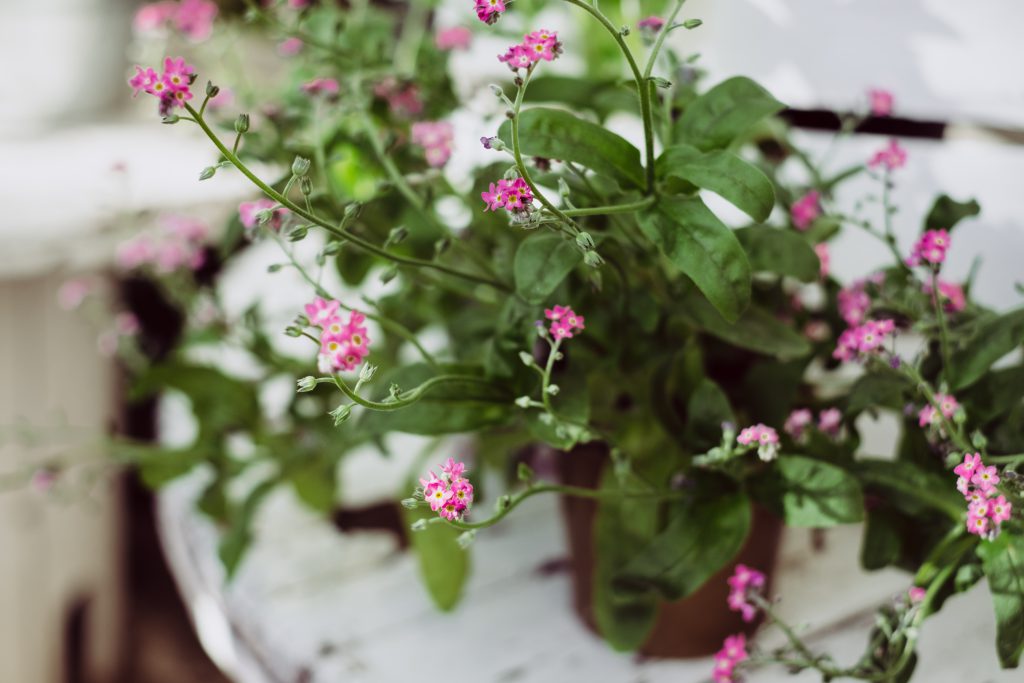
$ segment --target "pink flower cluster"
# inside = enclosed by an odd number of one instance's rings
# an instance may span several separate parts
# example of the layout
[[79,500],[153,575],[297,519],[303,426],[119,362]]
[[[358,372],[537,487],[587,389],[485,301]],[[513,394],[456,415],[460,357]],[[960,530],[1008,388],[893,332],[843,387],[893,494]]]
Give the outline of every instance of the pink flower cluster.
[[791,205],[791,216],[793,224],[798,230],[803,231],[807,230],[813,222],[821,215],[820,192],[813,190],[808,192]]
[[513,213],[519,213],[528,212],[532,209],[533,195],[529,186],[523,178],[519,177],[511,181],[502,179],[496,183],[490,183],[489,190],[481,193],[481,197],[486,203],[485,210],[495,211],[501,207]]
[[[944,310],[948,313],[955,313],[963,310],[966,306],[966,296],[962,286],[956,283],[952,283],[938,280],[938,291],[939,301],[943,304]],[[923,292],[931,297],[933,290],[931,283],[925,282],[923,286]]]
[[478,19],[490,25],[495,23],[506,9],[506,4],[505,0],[475,0],[475,8]]
[[964,454],[964,461],[953,470],[958,477],[957,488],[965,497],[968,503],[967,529],[971,533],[991,539],[998,535],[1001,524],[1012,517],[1012,504],[1003,496],[998,494],[997,484],[1000,480],[995,466],[985,466],[979,453]]
[[239,205],[239,217],[244,228],[252,231],[259,223],[259,214],[264,211],[272,211],[266,225],[278,232],[291,212],[283,207],[273,208],[278,206],[277,203],[267,198],[262,198],[252,202],[244,202]]
[[841,288],[837,295],[837,304],[840,315],[849,326],[856,326],[863,322],[871,305],[871,300],[866,291],[866,281],[859,280],[846,287]]
[[662,29],[665,23],[664,19],[653,15],[639,21],[638,21],[637,26],[640,30],[652,33],[656,33]]
[[503,62],[512,70],[525,69],[542,60],[551,62],[562,53],[562,44],[558,41],[557,32],[541,29],[525,35],[522,43],[510,46],[506,52],[498,57],[499,61]]
[[81,278],[67,280],[58,288],[57,297],[58,304],[62,310],[69,311],[79,308],[85,300],[96,288],[95,284],[92,280]]
[[446,464],[441,466],[442,473],[440,478],[431,471],[429,479],[420,478],[420,482],[423,488],[422,493],[424,499],[430,506],[432,511],[436,512],[442,517],[450,521],[461,519],[468,511],[472,505],[474,490],[472,485],[464,475],[466,467],[464,463],[455,462],[453,458],[449,458]]
[[741,612],[744,621],[750,623],[754,618],[758,609],[748,601],[750,593],[759,591],[765,587],[766,578],[763,573],[739,563],[735,569],[733,575],[727,579],[730,588],[730,592],[727,600],[730,610]]
[[129,85],[134,89],[133,97],[142,91],[155,96],[159,99],[159,110],[162,115],[168,115],[174,106],[183,107],[185,102],[192,99],[193,95],[190,88],[195,78],[194,67],[185,63],[184,58],[175,58],[167,57],[164,61],[164,68],[162,73],[158,74],[155,69],[135,66],[136,74],[129,81]]
[[122,269],[131,270],[150,265],[158,274],[169,274],[184,267],[193,270],[201,268],[205,261],[204,242],[208,234],[208,228],[203,222],[183,216],[170,215],[163,217],[160,232],[154,235],[143,234],[125,242],[118,246],[116,255],[117,263]]
[[915,244],[910,255],[905,262],[909,266],[914,267],[925,263],[935,265],[940,265],[946,260],[946,256],[951,244],[950,236],[947,230],[926,230]]
[[937,427],[941,425],[942,421],[939,414],[947,419],[952,419],[957,410],[960,406],[954,396],[941,393],[935,394],[935,400],[939,405],[940,409],[938,412],[931,403],[921,409],[918,414],[920,427],[932,426]]
[[170,26],[192,41],[199,42],[207,40],[212,34],[213,22],[218,13],[218,6],[210,0],[182,0],[178,2],[165,0],[144,5],[138,9],[134,17],[133,26],[138,33],[150,33]]
[[759,423],[742,429],[737,438],[737,442],[744,446],[750,446],[757,445],[759,458],[763,461],[771,461],[777,456],[779,445],[779,436],[774,428]]
[[471,42],[472,34],[470,30],[465,27],[458,26],[440,30],[435,35],[435,45],[440,51],[465,50],[469,48]]
[[[793,410],[785,421],[783,428],[793,439],[799,441],[804,437],[806,430],[814,424],[814,417],[812,411],[805,408]],[[838,437],[842,426],[842,414],[840,410],[833,407],[821,411],[818,416],[817,427],[821,432],[833,438]]]
[[748,658],[745,635],[741,633],[726,638],[721,649],[714,657],[714,666],[712,670],[712,680],[716,683],[736,683],[739,679],[736,675],[735,670],[737,666]]
[[857,359],[860,354],[869,354],[877,350],[883,345],[885,338],[893,332],[895,328],[894,322],[890,319],[868,320],[859,326],[849,328],[840,335],[837,347],[833,352],[833,357],[839,360],[848,361]]
[[550,309],[545,309],[545,316],[548,320],[552,321],[549,328],[550,335],[556,340],[571,338],[574,336],[574,330],[581,331],[585,329],[584,322],[584,317],[576,314],[571,307],[565,307],[557,305]]
[[892,93],[888,90],[875,88],[868,90],[869,109],[872,115],[878,117],[886,117],[891,115],[893,111],[894,98]]
[[413,124],[411,128],[411,137],[413,143],[421,146],[424,150],[426,161],[432,167],[442,167],[449,159],[452,153],[454,134],[452,124],[446,121],[421,121]]
[[301,90],[305,93],[311,96],[323,96],[329,99],[336,98],[341,90],[338,81],[333,78],[315,78],[301,85]]
[[364,315],[356,311],[351,311],[347,322],[344,322],[340,314],[340,302],[335,300],[329,301],[319,297],[304,307],[311,324],[321,329],[320,341],[321,347],[318,357],[318,368],[321,372],[328,373],[344,370],[351,371],[360,365],[369,352],[369,341]]
[[300,53],[304,48],[304,43],[300,38],[294,37],[290,37],[278,44],[277,49],[279,55],[286,57],[291,57]]
[[907,153],[899,144],[897,140],[891,140],[888,146],[876,152],[868,162],[868,167],[873,168],[884,167],[890,171],[901,168],[905,165],[907,158]]

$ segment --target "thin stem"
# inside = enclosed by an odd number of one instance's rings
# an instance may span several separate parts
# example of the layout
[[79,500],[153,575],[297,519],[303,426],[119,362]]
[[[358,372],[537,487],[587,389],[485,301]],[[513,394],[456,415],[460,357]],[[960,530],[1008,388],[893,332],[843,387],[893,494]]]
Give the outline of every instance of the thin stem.
[[943,366],[942,373],[947,382],[949,381],[949,374],[951,370],[951,359],[950,346],[947,326],[945,316],[942,305],[939,298],[939,292],[938,269],[932,271],[932,288],[931,296],[934,307],[935,315],[939,323],[940,341],[943,359]]
[[[316,378],[316,384],[333,383],[350,399],[357,404],[371,410],[388,412],[401,409],[417,402],[433,387],[441,384],[453,382],[469,382],[492,386],[490,382],[483,378],[469,375],[443,375],[427,380],[401,397],[397,397],[391,401],[374,401],[364,398],[357,393],[338,375],[327,378]],[[471,399],[463,399],[480,402],[499,402],[504,403],[505,399],[490,401],[476,397]]]
[[299,216],[337,236],[346,239],[364,250],[402,265],[433,269],[469,281],[490,286],[502,291],[511,292],[512,288],[505,283],[450,267],[440,263],[395,254],[343,228],[336,227],[318,216],[297,205],[256,176],[234,153],[230,151],[191,105],[186,103],[185,107],[196,118],[196,122],[225,158],[269,197]]
[[551,346],[543,373],[541,394],[542,392],[542,400],[545,410],[552,415],[556,415],[550,400],[549,389],[552,370],[553,366],[559,355],[559,350],[562,340],[560,337]]
[[563,210],[562,214],[570,217],[632,213],[648,207],[655,204],[656,198],[652,196],[647,196],[639,200],[623,204],[571,209]]
[[643,76],[645,82],[649,80],[652,74],[655,63],[664,42],[668,34],[672,29],[676,18],[687,0],[676,0],[676,5],[669,18],[660,32],[650,53]]
[[970,452],[974,450],[972,445],[963,434],[959,426],[953,424],[942,411],[942,407],[936,397],[935,393],[917,369],[912,365],[908,363],[900,366],[907,376],[911,378],[928,401],[939,418],[946,432],[958,447],[966,452]]

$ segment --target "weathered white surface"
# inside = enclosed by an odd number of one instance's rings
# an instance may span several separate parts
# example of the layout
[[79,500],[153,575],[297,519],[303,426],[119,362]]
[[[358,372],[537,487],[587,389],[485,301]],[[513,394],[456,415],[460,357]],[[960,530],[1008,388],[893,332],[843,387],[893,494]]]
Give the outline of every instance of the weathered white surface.
[[[474,570],[462,605],[452,614],[437,613],[422,590],[412,556],[396,553],[389,538],[373,533],[339,536],[330,525],[303,511],[288,492],[277,492],[258,519],[255,545],[234,582],[225,588],[214,551],[216,531],[190,509],[200,478],[192,477],[164,490],[159,499],[159,523],[166,551],[186,601],[192,605],[205,644],[240,683],[345,682],[390,683],[421,675],[438,657],[455,656],[460,678],[486,683],[508,681],[592,681],[596,683],[699,681],[710,672],[711,660],[639,662],[629,655],[614,653],[580,624],[571,608],[567,574],[543,575],[536,570],[545,561],[566,556],[557,501],[549,496],[531,501],[500,525],[480,535],[473,549]],[[806,622],[823,634],[812,641],[848,662],[860,654],[871,617],[850,618],[906,586],[907,579],[894,571],[865,577],[856,567],[858,527],[831,532],[824,554],[809,552],[806,530],[788,533],[776,577],[783,608],[795,622]],[[952,601],[942,615],[925,625],[919,680],[934,683],[975,680],[1010,683],[1020,674],[998,671],[993,646],[994,622],[984,586]],[[752,683],[793,681],[780,670],[767,669],[749,677]]]

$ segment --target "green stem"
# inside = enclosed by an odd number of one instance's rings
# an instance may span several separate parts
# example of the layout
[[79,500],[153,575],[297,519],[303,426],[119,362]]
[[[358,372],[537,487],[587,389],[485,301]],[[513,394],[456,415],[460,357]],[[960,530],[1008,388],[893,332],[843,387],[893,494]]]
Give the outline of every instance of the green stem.
[[513,290],[507,284],[431,261],[394,254],[369,241],[364,239],[346,229],[336,227],[312,213],[295,204],[264,182],[230,151],[191,105],[186,103],[185,107],[196,118],[196,122],[225,158],[269,197],[297,215],[339,237],[346,239],[364,250],[402,265],[433,269],[469,281],[490,286],[501,291],[511,292]]
[[632,213],[648,207],[655,203],[656,198],[652,196],[647,196],[639,200],[632,202],[621,204],[563,210],[562,214],[570,217]]
[[[429,379],[408,392],[403,392],[404,396],[391,401],[378,402],[363,398],[357,393],[338,375],[327,378],[316,378],[316,384],[333,383],[350,399],[355,403],[368,409],[378,411],[394,411],[408,406],[421,400],[430,389],[438,385],[451,382],[470,382],[492,386],[490,382],[483,378],[469,375],[443,375]],[[474,397],[473,401],[488,402],[497,402],[506,403],[505,399],[490,401]]]
[[1024,463],[1024,454],[1016,454],[1012,455],[990,456],[985,456],[985,462],[992,464],[1017,464]]
[[939,324],[940,336],[940,341],[943,359],[943,376],[948,383],[951,370],[951,359],[950,346],[947,326],[942,305],[939,298],[939,289],[938,272],[937,269],[932,272],[932,298],[935,314]]
[[651,106],[649,82],[641,72],[635,59],[620,30],[596,7],[581,0],[564,0],[569,3],[579,7],[597,19],[613,38],[619,46],[626,60],[635,80],[639,98],[642,119],[644,127],[647,189],[647,194],[653,194],[655,190],[653,118]]
[[921,392],[939,417],[946,432],[958,447],[966,452],[971,452],[975,449],[963,434],[959,426],[953,425],[943,412],[933,390],[920,373],[912,364],[907,363],[900,365],[905,374],[913,380]]
[[551,346],[543,373],[542,386],[542,400],[545,410],[554,417],[555,412],[550,401],[550,396],[548,390],[550,382],[553,366],[559,354],[559,350],[562,340],[560,337]]

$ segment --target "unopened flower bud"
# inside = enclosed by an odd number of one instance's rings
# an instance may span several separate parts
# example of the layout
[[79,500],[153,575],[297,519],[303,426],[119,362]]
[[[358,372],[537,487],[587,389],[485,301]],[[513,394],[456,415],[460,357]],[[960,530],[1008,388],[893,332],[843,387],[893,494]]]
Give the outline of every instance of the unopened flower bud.
[[694,29],[702,25],[702,20],[698,19],[688,19],[683,22],[682,26],[687,29],[690,30]]
[[364,383],[372,380],[378,368],[374,365],[367,363],[361,367],[359,375],[359,381]]
[[476,537],[476,530],[467,530],[458,536],[456,540],[460,548],[464,550],[471,546]]
[[631,32],[630,28],[628,25],[624,25],[619,29],[619,34],[624,37],[629,36]]
[[344,212],[344,217],[346,222],[353,220],[360,214],[363,205],[357,201],[353,201],[346,206]]
[[317,384],[316,378],[312,376],[307,376],[299,379],[297,382],[298,392],[309,392],[315,389]]
[[306,237],[308,233],[308,226],[301,225],[294,228],[288,235],[289,241],[295,242],[300,241]]
[[604,259],[595,251],[587,251],[584,255],[584,263],[593,268],[597,268],[604,264]]
[[398,272],[397,266],[393,265],[381,274],[379,279],[382,284],[386,284],[393,280],[397,276]]
[[302,330],[295,326],[288,326],[285,330],[285,335],[291,337],[296,338],[302,335]]
[[546,389],[547,393],[553,396],[558,394],[560,391],[560,387],[554,384],[550,384]]
[[663,89],[667,89],[672,86],[672,82],[667,79],[660,77],[651,77],[650,79],[653,84],[657,87]]
[[435,257],[439,256],[445,252],[450,247],[451,243],[450,239],[446,237],[440,239],[435,242],[434,247]]
[[180,117],[178,115],[170,114],[162,117],[162,123],[167,124],[175,124],[180,121]]
[[338,254],[341,250],[344,244],[344,241],[338,240],[332,240],[325,245],[322,252],[325,256],[332,256]]
[[248,114],[242,113],[244,114],[239,114],[235,121],[234,128],[236,132],[240,134],[245,133],[249,130],[250,124],[250,118]]
[[399,226],[390,230],[387,238],[385,242],[385,246],[395,245],[400,243],[405,240],[409,233],[407,229],[403,226]]
[[419,505],[419,501],[415,498],[407,498],[400,501],[403,508],[411,510],[416,509]]
[[264,225],[270,221],[273,217],[274,213],[273,209],[262,209],[255,214],[256,220],[259,225]]
[[351,404],[343,404],[328,413],[334,418],[334,425],[338,426],[348,420],[351,414]]
[[275,273],[280,271],[284,266],[284,264],[276,263],[278,264],[272,264],[267,267],[267,273]]
[[205,91],[207,97],[212,98],[216,97],[220,93],[220,88],[212,83],[211,81],[208,81]]
[[528,367],[532,367],[535,363],[534,359],[532,355],[524,351],[520,351],[519,356],[520,360]]
[[581,249],[589,251],[595,249],[595,243],[591,235],[586,232],[581,232],[576,235],[576,243]]
[[305,176],[308,174],[311,164],[310,159],[300,156],[296,156],[291,166],[292,174],[300,177]]
[[214,176],[216,172],[216,167],[212,166],[207,166],[209,167],[204,168],[199,175],[199,180],[201,181],[206,180]]
[[525,395],[521,396],[515,400],[515,404],[519,407],[525,409],[530,408],[532,401],[530,397]]
[[307,197],[312,194],[312,182],[309,176],[301,176],[299,184],[301,193]]
[[977,430],[971,434],[971,441],[974,447],[979,450],[985,450],[988,444],[987,438],[981,432]]
[[419,519],[410,524],[410,529],[415,532],[422,531],[427,528],[427,519]]

